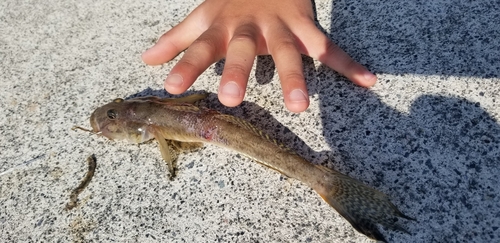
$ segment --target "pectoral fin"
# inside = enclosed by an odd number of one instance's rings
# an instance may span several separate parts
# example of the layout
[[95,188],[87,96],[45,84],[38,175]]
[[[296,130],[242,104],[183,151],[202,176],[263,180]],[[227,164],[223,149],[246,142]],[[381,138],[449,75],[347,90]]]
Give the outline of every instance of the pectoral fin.
[[155,133],[155,137],[158,142],[161,154],[167,165],[169,172],[169,180],[173,180],[176,175],[176,162],[178,157],[179,151],[176,147],[169,143],[169,140],[165,140],[163,136],[156,134]]
[[203,143],[195,142],[183,142],[165,139],[161,132],[154,132],[154,137],[158,142],[161,154],[166,163],[170,174],[169,179],[173,180],[176,175],[177,171],[176,165],[177,159],[180,152],[187,152],[195,150],[203,146]]

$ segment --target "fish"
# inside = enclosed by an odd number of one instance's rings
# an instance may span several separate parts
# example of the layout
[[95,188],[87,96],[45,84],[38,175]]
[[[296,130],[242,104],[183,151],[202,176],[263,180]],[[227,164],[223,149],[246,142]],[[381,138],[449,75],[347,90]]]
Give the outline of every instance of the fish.
[[163,98],[152,96],[127,99],[118,98],[109,103],[97,108],[90,116],[91,131],[112,140],[123,140],[133,143],[141,143],[155,139],[158,143],[162,158],[166,161],[171,180],[175,177],[177,172],[176,165],[178,156],[182,152],[191,151],[199,148],[206,144],[211,144],[235,151],[249,157],[257,162],[277,171],[288,177],[297,179],[310,187],[326,202],[332,207],[352,225],[354,229],[372,239],[387,242],[377,225],[380,225],[388,229],[409,233],[406,229],[398,224],[399,217],[410,220],[416,220],[405,215],[391,202],[385,194],[364,184],[360,181],[332,169],[309,162],[291,149],[276,140],[245,120],[197,105],[198,102],[207,97],[208,93],[191,95],[179,98]]

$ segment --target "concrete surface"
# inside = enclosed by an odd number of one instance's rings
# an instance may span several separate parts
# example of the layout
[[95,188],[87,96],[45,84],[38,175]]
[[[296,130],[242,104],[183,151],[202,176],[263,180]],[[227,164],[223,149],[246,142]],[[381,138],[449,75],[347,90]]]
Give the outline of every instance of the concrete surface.
[[[143,64],[138,56],[164,32],[183,19],[200,1],[111,0],[107,1],[64,1],[2,0],[0,6],[0,242],[308,242],[372,242],[353,228],[311,190],[299,182],[285,177],[242,156],[212,146],[181,156],[179,177],[169,182],[166,169],[155,143],[136,145],[114,142],[79,131],[69,130],[74,125],[88,126],[88,118],[93,109],[117,97],[152,94],[167,96],[162,90],[162,82],[175,61],[159,67],[150,67]],[[291,114],[284,108],[274,68],[269,58],[259,58],[251,78],[245,104],[232,109],[221,107],[214,94],[209,97],[208,106],[248,119],[301,153],[315,163],[321,163],[361,180],[386,193],[404,213],[417,218],[417,222],[401,222],[412,234],[384,231],[389,242],[500,242],[500,162],[500,88],[498,83],[500,75],[500,3],[494,0],[472,1],[445,0],[423,1],[342,1],[316,1],[318,22],[332,38],[356,59],[378,74],[380,82],[371,89],[357,88],[333,71],[310,59],[303,58],[311,96],[311,108],[300,114]],[[80,206],[68,212],[63,210],[72,189],[76,187],[87,170],[86,156],[96,154],[98,166],[94,179],[80,196]],[[191,91],[216,92],[222,62],[203,73]]]

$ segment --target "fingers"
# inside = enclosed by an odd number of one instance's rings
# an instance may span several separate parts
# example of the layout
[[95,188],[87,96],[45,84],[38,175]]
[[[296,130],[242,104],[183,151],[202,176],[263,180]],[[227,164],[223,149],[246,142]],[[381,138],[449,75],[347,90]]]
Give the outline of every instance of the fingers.
[[250,72],[256,55],[257,47],[257,39],[259,34],[257,28],[252,25],[243,25],[236,29],[232,38],[228,45],[227,54],[218,94],[219,99],[221,103],[227,106],[232,107],[240,104],[243,100]]
[[[256,54],[271,54],[275,63],[279,75],[286,107],[293,112],[302,112],[309,106],[309,98],[304,78],[301,53],[306,54],[318,60],[342,74],[358,85],[367,87],[373,85],[377,80],[376,76],[354,60],[350,56],[331,41],[315,26],[312,20],[312,9],[310,2],[296,1],[282,9],[273,1],[261,0],[259,5],[245,1],[213,1],[204,2],[182,22],[163,35],[156,44],[141,55],[144,62],[151,65],[161,64],[170,60],[182,51],[188,48],[180,60],[172,69],[164,84],[166,90],[173,94],[179,94],[187,90],[194,82],[200,74],[214,62],[225,56],[226,60],[219,88],[219,99],[225,106],[235,106],[241,103],[244,97],[249,75]],[[265,6],[272,11],[256,11],[264,9],[254,6]]]
[[172,69],[165,81],[164,86],[167,91],[172,94],[180,94],[187,90],[192,85],[199,75],[213,63],[222,58],[225,52],[225,46],[227,42],[227,30],[221,25],[213,25],[191,44],[181,59]]
[[354,60],[338,46],[334,43],[310,22],[308,27],[304,27],[301,32],[297,32],[298,38],[302,40],[303,43],[304,53],[318,60],[343,75],[356,84],[365,87],[373,86],[377,82],[377,77],[363,66]]
[[293,112],[301,112],[307,109],[309,102],[308,94],[303,73],[302,59],[293,34],[287,29],[279,28],[271,31],[268,45],[270,54],[271,54],[275,63],[279,75],[284,97],[285,104],[288,109]]
[[157,43],[152,47],[146,51],[141,56],[144,62],[149,65],[159,65],[169,61],[172,59],[182,51],[186,49],[196,38],[202,34],[202,32],[196,25],[196,19],[188,17],[182,22],[161,36]]

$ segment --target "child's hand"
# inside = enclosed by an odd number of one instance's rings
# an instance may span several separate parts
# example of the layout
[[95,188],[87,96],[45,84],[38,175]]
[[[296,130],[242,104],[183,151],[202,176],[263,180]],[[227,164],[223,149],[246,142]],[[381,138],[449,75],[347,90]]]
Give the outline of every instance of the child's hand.
[[186,19],[163,35],[155,46],[143,53],[142,58],[148,65],[158,65],[169,61],[182,51],[187,48],[183,57],[172,69],[164,84],[166,90],[173,94],[183,93],[192,85],[199,75],[213,63],[225,57],[226,59],[218,94],[220,101],[227,106],[236,106],[243,101],[249,75],[256,55],[272,55],[280,78],[286,107],[293,112],[302,112],[309,106],[309,100],[303,73],[301,54],[311,56],[342,74],[358,85],[366,87],[373,85],[377,80],[376,76],[354,60],[329,39],[315,26],[311,0],[206,0],[191,13]]

